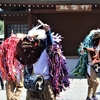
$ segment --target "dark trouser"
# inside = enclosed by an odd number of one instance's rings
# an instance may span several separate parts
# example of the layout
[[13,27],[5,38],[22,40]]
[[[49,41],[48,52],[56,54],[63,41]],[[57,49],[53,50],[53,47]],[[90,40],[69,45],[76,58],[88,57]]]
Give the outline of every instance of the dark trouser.
[[26,100],[56,100],[56,99],[53,93],[51,85],[49,80],[45,80],[44,89],[43,91],[39,92],[35,92],[27,90]]
[[1,87],[1,89],[4,89],[4,83],[2,77],[0,77]]
[[90,73],[91,71],[91,76],[89,76],[91,77],[87,76],[88,88],[88,95],[87,93],[88,97],[91,97],[91,93],[92,95],[96,95],[96,93],[100,80],[97,76],[95,72],[92,67],[91,68]]

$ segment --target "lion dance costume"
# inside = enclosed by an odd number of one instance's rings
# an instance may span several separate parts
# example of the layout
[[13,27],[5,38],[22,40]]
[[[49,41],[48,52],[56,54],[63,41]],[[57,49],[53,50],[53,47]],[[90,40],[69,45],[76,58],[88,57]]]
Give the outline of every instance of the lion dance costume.
[[78,49],[79,56],[79,60],[76,67],[73,72],[74,75],[79,78],[80,76],[80,78],[85,77],[87,77],[88,89],[87,97],[86,100],[98,100],[96,96],[96,94],[97,88],[99,84],[100,72],[100,31],[98,28],[97,30],[93,30],[89,33],[90,34],[86,36],[84,40],[80,45]]
[[[20,96],[19,94],[21,93],[23,85],[22,82],[23,81],[24,84],[25,88],[28,87],[27,92],[26,100],[53,100],[57,99],[55,98],[63,89],[64,91],[67,86],[68,88],[70,83],[69,79],[69,75],[68,70],[66,64],[66,59],[61,49],[62,49],[61,43],[60,42],[62,38],[61,37],[59,34],[53,35],[55,34],[50,32],[52,31],[50,30],[45,31],[44,29],[38,29],[43,26],[42,25],[38,25],[28,32],[28,34],[22,39],[18,38],[18,35],[13,35],[6,39],[0,46],[0,70],[1,70],[3,74],[3,78],[7,80],[7,84],[9,83],[11,85],[8,85],[7,86],[7,100],[18,100]],[[43,91],[33,91],[31,87],[30,89],[30,85],[25,84],[24,82],[30,81],[32,78],[35,80],[34,87],[36,87],[37,90],[41,90],[41,87],[43,85],[44,86],[42,90]],[[13,86],[14,86],[17,86],[17,89],[15,90],[19,91],[14,93],[9,89],[11,88],[15,89],[14,88]],[[24,81],[23,80],[21,81],[21,80],[23,76],[23,71],[24,73]],[[37,77],[31,77],[27,75],[34,75]],[[41,86],[41,80],[43,78],[42,82],[43,84]],[[38,78],[37,75],[43,76]],[[12,86],[11,84],[13,84],[14,85]]]

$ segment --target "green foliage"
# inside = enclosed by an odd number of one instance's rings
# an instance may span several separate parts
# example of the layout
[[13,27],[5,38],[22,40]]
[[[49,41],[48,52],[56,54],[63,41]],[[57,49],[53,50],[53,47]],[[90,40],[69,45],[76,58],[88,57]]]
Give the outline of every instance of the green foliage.
[[0,34],[3,34],[4,32],[4,21],[1,21],[0,19]]

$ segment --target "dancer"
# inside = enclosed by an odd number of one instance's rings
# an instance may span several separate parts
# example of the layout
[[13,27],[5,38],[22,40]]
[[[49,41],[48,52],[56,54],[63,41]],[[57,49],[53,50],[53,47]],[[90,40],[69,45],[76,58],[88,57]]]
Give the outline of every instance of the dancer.
[[[69,80],[69,76],[66,64],[66,60],[61,50],[61,46],[60,42],[61,40],[61,36],[57,34],[55,35],[51,34],[51,31],[49,25],[45,24],[43,24],[39,19],[39,23],[41,23],[41,25],[35,27],[31,30],[30,30],[28,34],[19,33],[15,34],[17,35],[13,34],[3,42],[0,46],[0,56],[1,54],[0,61],[0,70],[1,70],[3,75],[3,79],[7,79],[6,88],[7,100],[19,100],[19,98],[23,88],[23,72],[21,71],[24,71],[24,82],[26,82],[31,79],[33,78],[31,77],[30,79],[30,75],[34,75],[33,80],[28,84],[31,84],[32,81],[33,83],[35,78],[37,81],[37,74],[41,76],[43,79],[43,83],[44,84],[40,85],[40,78],[38,78],[39,83],[35,81],[35,83],[31,85],[24,84],[25,88],[27,88],[27,93],[26,100],[55,100],[57,95],[59,95],[59,93],[67,87],[68,87],[70,83]],[[38,92],[35,92],[32,90],[34,85],[35,87],[36,85],[36,90],[42,90]],[[43,26],[43,29],[39,29],[39,28]],[[40,87],[43,86],[43,89]],[[33,86],[32,87],[32,88],[29,87]],[[28,79],[27,77],[28,75]],[[16,91],[15,89],[16,87]]]
[[[18,55],[20,55],[16,57],[18,58],[22,58],[21,61],[21,62],[25,64],[24,77],[24,85],[27,90],[27,93],[26,100],[56,100],[56,96],[67,87],[68,87],[70,83],[69,80],[69,76],[68,71],[66,65],[66,60],[61,50],[61,46],[60,42],[61,40],[61,36],[57,34],[56,35],[52,34],[51,35],[51,30],[49,25],[43,23],[39,20],[40,25],[35,27],[31,30],[29,31],[26,39],[24,40],[27,41],[23,43],[24,45],[22,46],[26,47],[27,43],[29,47],[28,40],[29,41],[30,41],[29,43],[33,43],[33,45],[29,46],[35,49],[32,49],[33,54],[32,52],[29,56],[28,61],[30,57],[31,59],[31,60],[26,62],[24,58],[23,60],[23,52],[25,50],[20,50]],[[38,82],[36,82],[38,76],[36,75],[39,75],[43,77],[43,81],[42,78],[38,84]],[[31,82],[34,82],[34,83],[32,86],[27,84],[29,84],[31,84]],[[34,91],[33,86],[37,88],[35,89],[38,91]],[[28,83],[28,80],[30,80],[30,82]],[[44,84],[41,84],[41,80],[42,80],[42,83]],[[32,80],[32,77],[34,81],[32,81],[31,78]],[[24,49],[27,51],[30,51],[28,50]],[[43,26],[43,30],[42,28]],[[18,48],[17,50],[19,50]],[[22,53],[20,53],[21,51]],[[32,59],[31,57],[32,55]]]
[[2,73],[2,77],[5,81],[6,79],[6,94],[7,100],[19,100],[21,93],[23,89],[23,73],[22,71],[24,67],[16,58],[15,56],[16,54],[16,48],[17,44],[20,39],[20,38],[13,34],[13,35],[10,36],[10,37],[3,41],[1,45],[0,46],[0,70]]
[[[100,79],[99,81],[100,75],[100,30],[98,29],[96,30],[92,30],[88,36],[86,36],[86,37],[82,43],[81,44],[78,50],[80,55],[79,61],[74,71],[73,72],[76,77],[78,77],[81,76],[79,77],[85,76],[87,77],[88,89],[87,97],[86,100],[98,100],[96,96],[96,92],[99,84]],[[82,67],[79,67],[80,66]]]

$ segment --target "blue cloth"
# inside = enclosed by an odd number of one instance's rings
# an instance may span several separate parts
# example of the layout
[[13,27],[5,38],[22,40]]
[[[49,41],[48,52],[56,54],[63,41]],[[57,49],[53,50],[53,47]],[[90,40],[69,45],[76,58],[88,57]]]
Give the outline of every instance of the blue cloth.
[[2,77],[2,72],[0,70],[0,77]]
[[51,31],[47,31],[49,32],[46,32],[47,37],[46,41],[47,45],[48,46],[53,44],[53,40],[51,35]]

